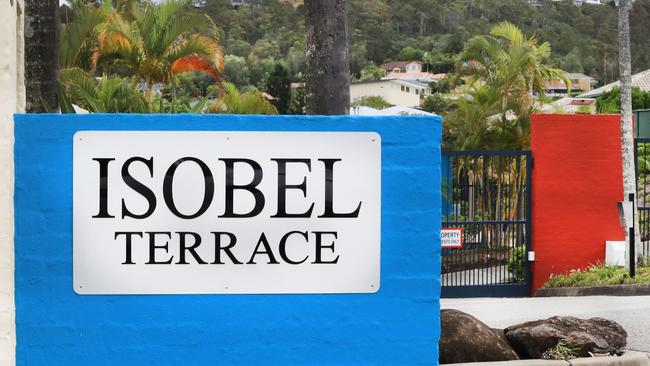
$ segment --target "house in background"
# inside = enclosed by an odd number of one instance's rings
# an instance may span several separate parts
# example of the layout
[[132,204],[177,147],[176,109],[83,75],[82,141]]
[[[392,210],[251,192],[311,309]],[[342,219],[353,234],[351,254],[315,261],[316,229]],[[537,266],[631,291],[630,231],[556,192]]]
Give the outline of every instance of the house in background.
[[[650,69],[638,73],[633,75],[632,76],[632,86],[640,88],[640,90],[646,92],[650,91]],[[610,91],[615,87],[620,87],[620,80],[589,91],[578,96],[584,98],[596,98]]]
[[[567,73],[568,78],[571,82],[571,95],[583,94],[592,90],[593,86],[597,81],[593,78],[581,73]],[[558,79],[554,80],[546,81],[546,86],[549,96],[561,96],[563,97],[568,95],[567,88],[564,81]]]
[[419,61],[397,61],[385,63],[379,66],[386,74],[413,73],[418,73],[422,72],[423,68],[423,63]]
[[596,113],[596,106],[595,99],[589,98],[584,98],[564,97],[549,104],[545,104],[539,108],[542,113],[560,113],[564,114],[566,113],[571,114],[582,113],[591,114]]
[[419,107],[421,103],[421,98],[431,94],[431,89],[428,83],[414,81],[410,80],[392,79],[382,79],[382,80],[355,82],[350,84],[350,99],[351,103],[364,97],[376,96],[380,96],[390,104],[394,105],[410,107]]
[[433,82],[437,82],[444,78],[447,75],[443,73],[435,74],[423,71],[423,63],[419,61],[397,61],[385,63],[378,67],[384,71],[385,75],[382,79],[384,80],[389,79],[395,79],[427,84]]

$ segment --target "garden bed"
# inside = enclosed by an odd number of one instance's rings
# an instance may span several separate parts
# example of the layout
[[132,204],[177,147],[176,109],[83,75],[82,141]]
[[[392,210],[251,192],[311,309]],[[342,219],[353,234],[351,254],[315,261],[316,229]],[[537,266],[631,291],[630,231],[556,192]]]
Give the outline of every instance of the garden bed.
[[574,270],[566,274],[552,275],[542,288],[537,290],[536,295],[540,297],[559,296],[629,296],[650,295],[650,267],[645,265],[637,268],[635,277],[631,278],[628,271],[625,268],[616,266],[607,266],[601,264],[597,265],[593,265],[584,270]]

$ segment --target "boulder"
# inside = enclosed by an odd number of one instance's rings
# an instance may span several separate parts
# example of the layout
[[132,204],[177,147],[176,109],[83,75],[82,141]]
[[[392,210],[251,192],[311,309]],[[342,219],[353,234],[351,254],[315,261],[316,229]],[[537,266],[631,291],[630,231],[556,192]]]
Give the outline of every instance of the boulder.
[[543,353],[549,349],[556,346],[560,340],[564,340],[567,345],[576,350],[578,357],[589,357],[589,353],[601,353],[620,354],[627,344],[627,333],[618,323],[601,318],[581,319],[573,317],[557,316],[547,319],[523,323],[506,328],[504,332],[509,342],[521,358],[542,358]]
[[449,309],[445,309],[441,311],[441,336],[439,344],[440,350],[440,364],[454,363],[475,362],[502,361],[517,360],[518,356],[502,335],[498,335],[499,330],[493,330],[482,322],[470,315],[457,310]]

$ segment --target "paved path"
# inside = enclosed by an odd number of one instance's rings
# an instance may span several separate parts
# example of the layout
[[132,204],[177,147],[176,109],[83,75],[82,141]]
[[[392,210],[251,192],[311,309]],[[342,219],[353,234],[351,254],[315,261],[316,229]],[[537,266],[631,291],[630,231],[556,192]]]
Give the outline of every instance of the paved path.
[[474,316],[493,328],[502,328],[522,322],[546,318],[557,315],[563,315],[574,316],[582,318],[601,317],[616,321],[622,325],[628,333],[628,348],[639,351],[650,352],[650,296],[624,297],[596,296],[592,297],[564,297],[542,298],[488,298],[466,299],[441,299],[442,309],[449,308],[458,309]]

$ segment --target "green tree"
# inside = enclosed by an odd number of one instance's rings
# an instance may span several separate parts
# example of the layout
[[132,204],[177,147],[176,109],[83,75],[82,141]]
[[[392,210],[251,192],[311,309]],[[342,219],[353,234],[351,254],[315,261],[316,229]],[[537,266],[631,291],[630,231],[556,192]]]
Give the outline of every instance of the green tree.
[[385,74],[384,70],[373,64],[369,64],[361,70],[361,74],[359,80],[363,81],[367,81],[378,80],[385,76]]
[[246,59],[240,56],[232,55],[226,55],[224,59],[224,79],[234,84],[239,88],[243,87],[250,84],[250,71]]
[[450,53],[436,52],[426,52],[423,57],[423,61],[430,66],[430,71],[434,73],[446,73],[453,72],[455,67],[456,62],[455,55]]
[[[611,114],[617,114],[621,112],[620,108],[621,104],[620,99],[620,87],[615,87],[610,91],[605,93],[601,96],[596,98],[596,109],[598,113]],[[650,109],[650,92],[643,91],[638,87],[636,86],[632,88],[631,98],[633,110],[642,109]]]
[[266,82],[266,91],[274,98],[272,103],[276,108],[279,114],[287,114],[289,110],[291,95],[291,83],[287,69],[280,64],[277,63],[273,71],[269,76]]
[[423,56],[424,52],[413,47],[409,46],[407,46],[402,49],[397,56],[398,59],[402,61],[408,61],[421,60]]

